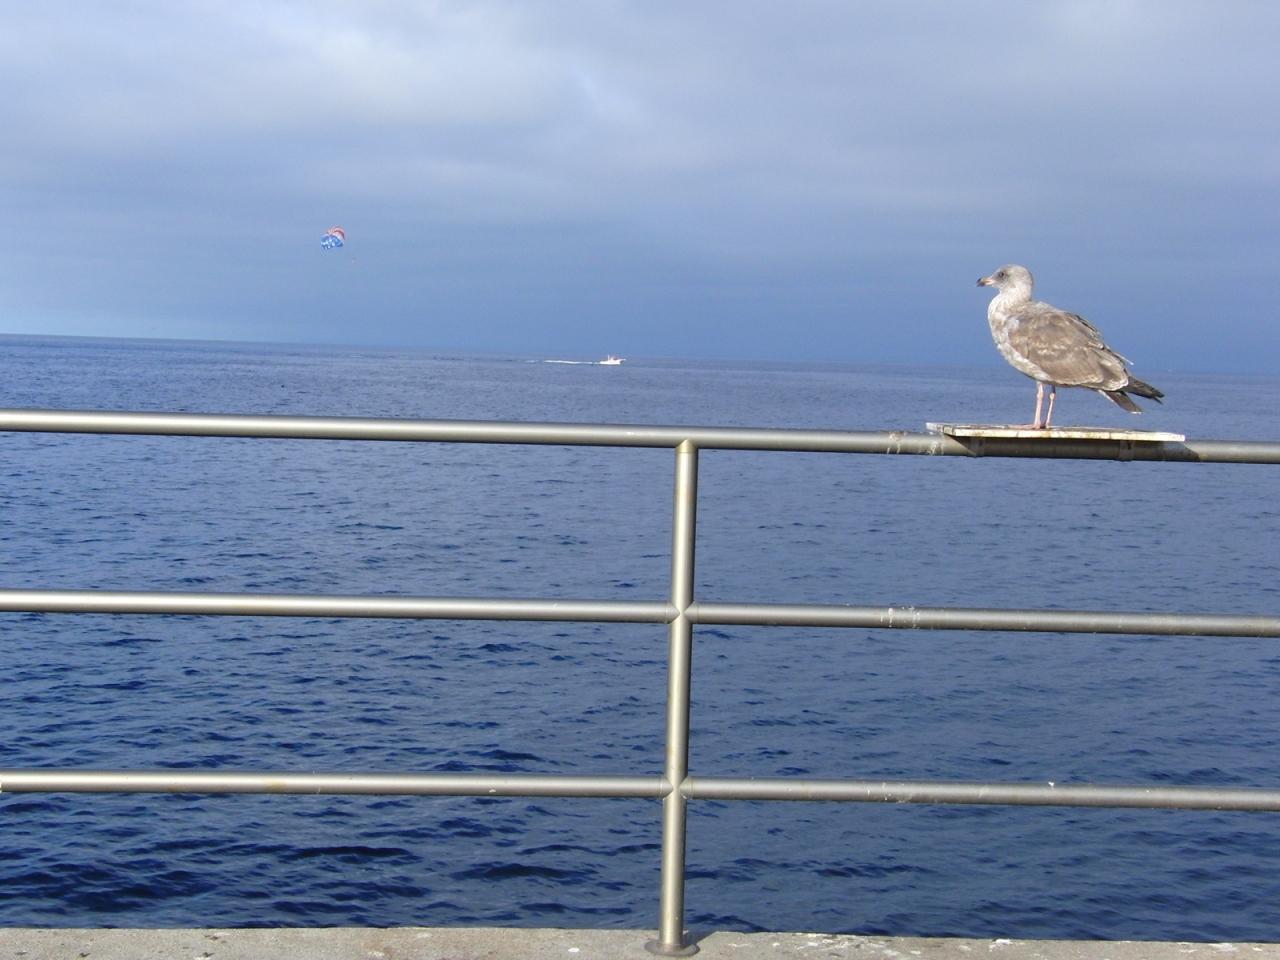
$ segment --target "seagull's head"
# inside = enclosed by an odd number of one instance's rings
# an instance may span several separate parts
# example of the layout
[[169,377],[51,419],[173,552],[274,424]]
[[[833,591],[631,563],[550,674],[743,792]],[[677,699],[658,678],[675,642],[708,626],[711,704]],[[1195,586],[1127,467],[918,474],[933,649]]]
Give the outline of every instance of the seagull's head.
[[982,286],[994,286],[999,290],[1001,295],[1013,295],[1030,299],[1033,288],[1033,277],[1029,270],[1022,266],[1014,264],[1007,264],[999,268],[991,274],[978,280],[977,285]]

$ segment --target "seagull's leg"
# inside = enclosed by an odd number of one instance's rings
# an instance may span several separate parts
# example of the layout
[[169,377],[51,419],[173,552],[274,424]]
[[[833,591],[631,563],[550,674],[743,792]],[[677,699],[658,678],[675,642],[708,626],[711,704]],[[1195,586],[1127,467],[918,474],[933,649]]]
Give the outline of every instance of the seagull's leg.
[[1050,426],[1056,398],[1056,385],[1050,385],[1049,396],[1048,409],[1044,425],[1047,430]]
[[1040,429],[1042,425],[1041,422],[1041,414],[1044,386],[1043,382],[1037,380],[1037,390],[1036,403],[1034,417],[1031,429]]

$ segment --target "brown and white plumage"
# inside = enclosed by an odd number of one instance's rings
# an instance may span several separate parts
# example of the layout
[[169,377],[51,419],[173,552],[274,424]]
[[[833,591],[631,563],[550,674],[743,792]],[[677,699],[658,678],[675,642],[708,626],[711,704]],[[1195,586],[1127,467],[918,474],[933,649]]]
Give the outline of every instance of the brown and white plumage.
[[[1106,345],[1099,330],[1083,317],[1032,298],[1034,282],[1030,271],[1020,265],[1007,265],[977,281],[980,286],[995,286],[999,292],[989,305],[988,318],[992,336],[1001,354],[1015,369],[1037,381],[1037,397],[1033,429],[1050,427],[1057,386],[1091,388],[1131,413],[1139,413],[1142,409],[1130,398],[1129,393],[1159,401],[1164,393],[1129,374],[1126,359]],[[1042,424],[1041,413],[1045,384],[1050,387],[1048,410]]]

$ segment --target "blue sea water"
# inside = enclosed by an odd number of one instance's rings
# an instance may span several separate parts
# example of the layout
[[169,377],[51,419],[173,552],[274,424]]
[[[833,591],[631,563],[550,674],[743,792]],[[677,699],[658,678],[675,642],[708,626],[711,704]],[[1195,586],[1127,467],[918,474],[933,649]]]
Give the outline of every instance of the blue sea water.
[[[0,434],[0,587],[664,599],[668,587],[673,454],[660,450]],[[666,629],[648,625],[0,615],[0,767],[660,774],[662,762]],[[1268,640],[703,627],[695,632],[691,766],[694,774],[1275,786],[1280,785],[1280,651]],[[1280,610],[1280,470],[1255,466],[978,460],[708,451],[702,456],[697,579],[701,599],[1269,613]],[[660,803],[643,800],[0,795],[0,924],[83,926],[480,924],[651,928],[656,922]],[[1066,938],[1280,939],[1280,817],[1248,813],[696,801],[690,810],[688,916],[690,927]],[[973,369],[631,360],[620,368],[385,350],[181,342],[0,338],[1,406],[915,430],[928,420],[999,422],[1029,417],[1032,385],[1001,366]],[[1142,371],[1167,393],[1167,404],[1134,419],[1089,393],[1064,393],[1059,420],[1176,430],[1201,439],[1274,439],[1280,380]]]

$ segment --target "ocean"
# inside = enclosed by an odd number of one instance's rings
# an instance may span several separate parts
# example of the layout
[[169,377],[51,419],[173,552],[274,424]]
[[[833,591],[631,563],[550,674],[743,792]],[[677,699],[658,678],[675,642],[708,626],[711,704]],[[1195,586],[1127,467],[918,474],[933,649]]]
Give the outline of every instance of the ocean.
[[[668,450],[0,434],[0,587],[390,594],[664,600],[668,591],[673,454]],[[0,767],[653,774],[662,772],[666,631],[661,625],[449,622],[0,614]],[[696,774],[1280,786],[1280,653],[1273,640],[706,627],[694,630],[691,771]],[[1010,460],[705,451],[700,471],[697,595],[705,600],[1276,613],[1280,608],[1280,471],[1262,466]],[[649,800],[0,794],[0,924],[53,926],[484,925],[652,928],[656,925],[661,803]],[[691,929],[796,930],[949,936],[1219,940],[1280,940],[1280,818],[1269,813],[695,801],[690,806],[687,923]],[[917,430],[927,421],[1004,422],[1029,419],[1034,388],[1003,365],[973,368],[630,359],[619,367],[401,350],[223,343],[0,337],[3,407]],[[1077,390],[1061,394],[1058,421],[1179,431],[1197,439],[1275,439],[1280,379],[1140,370],[1168,396],[1139,419]]]

